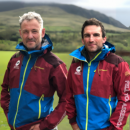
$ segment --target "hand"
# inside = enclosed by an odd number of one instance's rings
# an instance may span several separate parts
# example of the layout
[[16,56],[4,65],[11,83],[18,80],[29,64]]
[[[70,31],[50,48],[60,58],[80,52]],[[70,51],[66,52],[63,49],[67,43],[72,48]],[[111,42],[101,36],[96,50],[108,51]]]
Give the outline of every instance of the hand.
[[40,126],[39,128],[40,124],[36,124],[32,126],[31,127],[29,130],[40,130]]
[[73,129],[74,130],[80,130],[80,129],[77,124],[77,123],[73,125],[71,125]]

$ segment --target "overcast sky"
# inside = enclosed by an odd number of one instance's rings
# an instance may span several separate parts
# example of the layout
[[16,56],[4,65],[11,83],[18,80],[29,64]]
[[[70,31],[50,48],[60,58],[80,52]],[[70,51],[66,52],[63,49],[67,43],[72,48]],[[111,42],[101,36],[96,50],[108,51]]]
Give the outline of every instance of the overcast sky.
[[[71,4],[76,5],[82,7],[86,9],[91,9],[97,11],[98,11],[114,18],[122,23],[126,26],[129,27],[130,25],[130,0],[12,0],[15,1],[32,2],[51,2],[67,4]],[[1,1],[10,1],[8,0],[0,0]]]

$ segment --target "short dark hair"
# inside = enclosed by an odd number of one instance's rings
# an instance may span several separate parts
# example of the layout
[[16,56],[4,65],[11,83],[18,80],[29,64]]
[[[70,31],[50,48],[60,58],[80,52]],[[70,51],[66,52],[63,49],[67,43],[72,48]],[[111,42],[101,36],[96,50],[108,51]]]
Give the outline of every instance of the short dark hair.
[[83,25],[82,28],[81,33],[82,39],[83,37],[84,29],[86,26],[93,25],[100,26],[101,27],[102,35],[103,39],[106,35],[105,29],[103,25],[100,21],[95,18],[91,18],[91,19],[86,20]]

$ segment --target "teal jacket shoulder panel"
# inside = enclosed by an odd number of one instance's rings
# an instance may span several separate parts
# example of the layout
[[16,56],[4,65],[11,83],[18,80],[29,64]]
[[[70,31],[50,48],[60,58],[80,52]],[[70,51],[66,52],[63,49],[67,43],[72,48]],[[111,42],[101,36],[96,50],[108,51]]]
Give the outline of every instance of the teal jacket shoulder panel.
[[[109,51],[114,53],[115,52],[115,48],[114,45],[110,44],[112,43],[106,42],[105,42],[102,49],[100,54],[98,56],[98,54],[93,58],[95,61],[99,61],[104,59],[106,55]],[[71,56],[82,61],[86,61],[85,57],[81,54],[81,52],[85,46],[83,46],[79,48],[71,53],[70,52],[70,56]]]

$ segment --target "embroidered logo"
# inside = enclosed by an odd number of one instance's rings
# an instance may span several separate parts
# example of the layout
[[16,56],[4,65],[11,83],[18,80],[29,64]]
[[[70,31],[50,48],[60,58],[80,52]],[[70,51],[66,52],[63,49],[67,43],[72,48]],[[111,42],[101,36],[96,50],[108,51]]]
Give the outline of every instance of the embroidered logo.
[[19,69],[20,60],[18,60],[15,65],[14,67],[15,69]]
[[77,75],[81,75],[81,66],[78,66],[76,69],[75,75],[76,74]]

